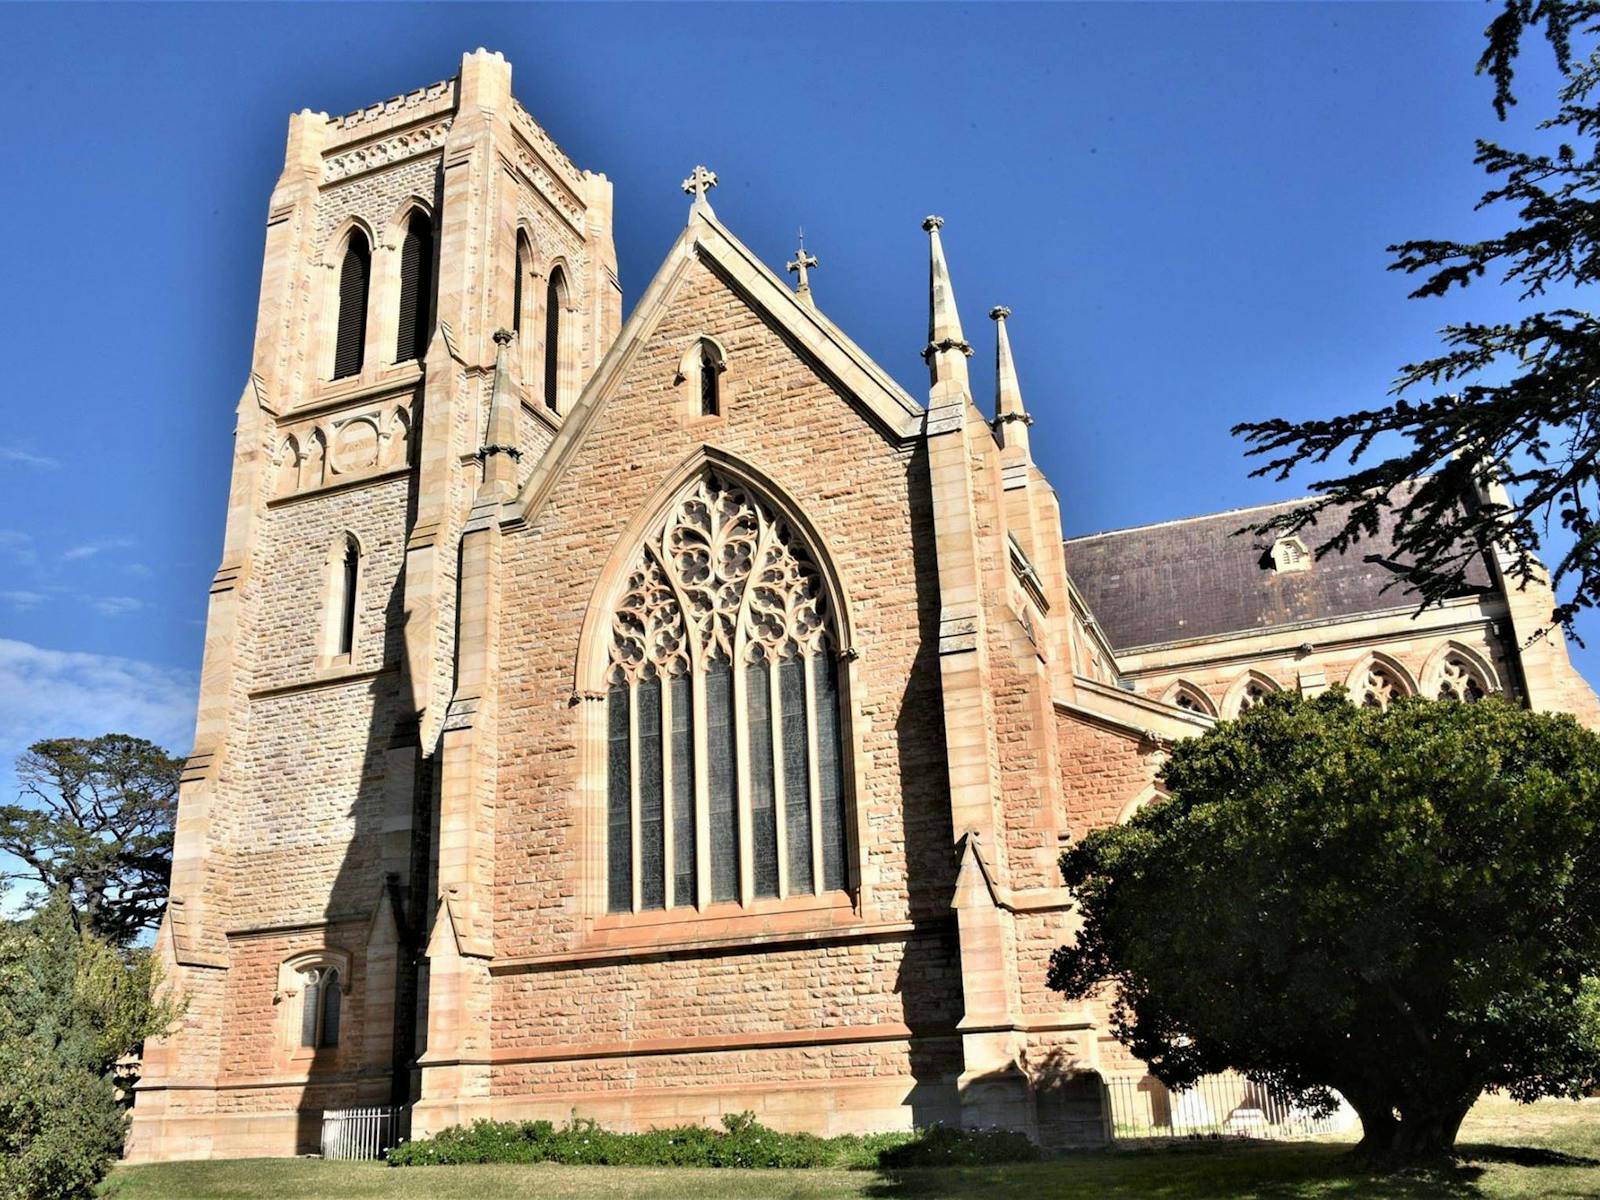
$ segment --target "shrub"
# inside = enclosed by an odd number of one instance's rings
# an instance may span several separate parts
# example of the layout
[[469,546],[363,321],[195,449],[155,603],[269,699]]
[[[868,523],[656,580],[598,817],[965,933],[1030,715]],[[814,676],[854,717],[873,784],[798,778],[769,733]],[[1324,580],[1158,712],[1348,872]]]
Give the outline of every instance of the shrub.
[[807,1133],[783,1133],[764,1127],[749,1112],[724,1116],[721,1130],[695,1124],[628,1134],[606,1130],[591,1120],[575,1118],[559,1128],[547,1120],[516,1122],[475,1121],[471,1126],[448,1128],[431,1137],[400,1145],[387,1155],[391,1166],[548,1162],[575,1165],[722,1167],[757,1169],[865,1168],[964,1165],[1033,1160],[1039,1151],[1022,1135],[997,1131],[970,1132],[936,1127],[918,1132],[822,1137]]

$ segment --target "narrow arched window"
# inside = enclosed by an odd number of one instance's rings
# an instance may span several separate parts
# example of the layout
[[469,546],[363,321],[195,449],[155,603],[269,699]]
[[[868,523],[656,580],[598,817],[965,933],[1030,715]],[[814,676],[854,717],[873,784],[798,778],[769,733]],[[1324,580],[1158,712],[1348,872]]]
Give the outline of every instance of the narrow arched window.
[[360,552],[353,540],[346,543],[343,557],[341,581],[339,638],[337,653],[347,655],[352,652],[354,639],[360,556]]
[[546,407],[553,412],[559,412],[559,390],[562,362],[562,311],[566,301],[567,288],[564,271],[558,266],[551,270],[547,287],[544,347],[544,394]]
[[628,575],[626,592],[613,615],[606,716],[608,908],[621,912],[848,890],[849,870],[837,633],[815,558],[796,531],[745,486],[708,471],[689,487],[652,531]]
[[425,355],[432,330],[431,321],[433,302],[433,231],[431,219],[422,211],[414,211],[408,219],[401,249],[399,311],[395,361],[402,362],[420,358]]
[[301,971],[301,1047],[313,1049],[336,1047],[338,1043],[340,1022],[342,988],[337,968],[318,965],[305,968]]
[[713,348],[709,343],[702,341],[700,345],[700,404],[702,416],[717,416],[720,410],[719,389],[720,364]]
[[523,330],[524,294],[524,282],[529,268],[527,242],[519,235],[516,245],[513,297],[512,331],[518,335],[518,343],[520,346]]
[[358,230],[351,230],[340,268],[333,378],[338,379],[359,374],[363,366],[370,270],[370,249],[366,237]]

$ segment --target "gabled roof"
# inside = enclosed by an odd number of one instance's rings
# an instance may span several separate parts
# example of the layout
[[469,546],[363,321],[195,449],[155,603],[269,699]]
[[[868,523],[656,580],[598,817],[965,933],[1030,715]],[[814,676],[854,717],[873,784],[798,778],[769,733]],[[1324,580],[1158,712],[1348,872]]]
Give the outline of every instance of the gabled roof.
[[706,203],[692,206],[689,221],[530,477],[503,513],[508,520],[530,520],[564,472],[676,295],[690,265],[701,261],[786,336],[838,389],[859,401],[885,434],[901,441],[916,438],[923,432],[924,409],[843,332],[814,307],[800,302],[792,291],[716,218]]
[[[1324,557],[1302,571],[1276,571],[1271,556],[1272,539],[1234,532],[1296,508],[1305,501],[1296,500],[1066,539],[1064,546],[1067,569],[1113,646],[1121,653],[1134,648],[1417,607],[1421,597],[1407,580],[1409,566],[1397,558],[1393,542],[1394,510],[1384,511],[1378,532],[1341,555]],[[1493,590],[1488,570],[1480,558],[1469,567],[1464,595]],[[1331,509],[1322,523],[1303,532],[1302,541],[1314,550],[1319,530],[1337,528],[1340,512]]]

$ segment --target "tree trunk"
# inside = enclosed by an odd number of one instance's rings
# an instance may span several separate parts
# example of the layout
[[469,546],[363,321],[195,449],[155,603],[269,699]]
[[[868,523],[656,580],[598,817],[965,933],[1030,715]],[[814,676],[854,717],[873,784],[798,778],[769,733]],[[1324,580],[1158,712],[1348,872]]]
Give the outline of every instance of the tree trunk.
[[1355,1109],[1361,1122],[1363,1135],[1354,1152],[1359,1157],[1376,1161],[1384,1159],[1391,1153],[1400,1125],[1391,1102],[1380,1097],[1358,1097],[1347,1093],[1346,1098]]
[[1389,1157],[1398,1162],[1418,1162],[1451,1158],[1462,1121],[1476,1099],[1475,1094],[1464,1097],[1430,1098],[1426,1101],[1404,1104],[1401,1109],[1401,1119],[1393,1137]]

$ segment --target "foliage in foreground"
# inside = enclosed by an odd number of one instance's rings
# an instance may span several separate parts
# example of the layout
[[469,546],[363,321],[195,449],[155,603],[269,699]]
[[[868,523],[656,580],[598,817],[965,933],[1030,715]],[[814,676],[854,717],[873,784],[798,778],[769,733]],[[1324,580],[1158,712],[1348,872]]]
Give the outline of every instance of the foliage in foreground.
[[1485,1089],[1503,1089],[1516,1099],[1581,1095],[1600,1081],[1600,880],[1600,739],[1563,715],[1532,713],[1496,698],[1473,704],[1408,699],[1384,711],[1356,707],[1337,689],[1310,700],[1281,695],[1177,747],[1162,774],[1172,799],[1148,807],[1126,824],[1095,832],[1063,856],[1064,879],[1079,897],[1084,924],[1078,941],[1053,956],[1049,984],[1075,999],[1112,985],[1114,1033],[1170,1087],[1230,1068],[1315,1104],[1334,1087],[1353,1104],[1363,1122],[1363,1149],[1375,1157],[1426,1157],[1449,1152],[1464,1114]]
[[576,1118],[560,1128],[549,1121],[501,1122],[482,1120],[397,1147],[387,1156],[391,1166],[455,1165],[473,1163],[553,1163],[576,1165],[782,1169],[961,1166],[1030,1161],[1038,1157],[1038,1151],[1023,1135],[1002,1131],[958,1131],[937,1127],[916,1132],[820,1137],[812,1134],[778,1132],[760,1125],[751,1113],[725,1115],[722,1130],[692,1125],[634,1133],[611,1132],[588,1120]]
[[[1394,554],[1414,567],[1407,581],[1430,604],[1461,592],[1473,561],[1494,545],[1508,548],[1517,580],[1536,581],[1542,571],[1534,557],[1552,517],[1565,529],[1571,545],[1555,563],[1554,581],[1560,598],[1552,617],[1570,625],[1579,612],[1600,604],[1600,319],[1581,305],[1588,287],[1600,281],[1600,225],[1594,218],[1600,183],[1600,4],[1593,0],[1505,0],[1488,28],[1479,71],[1494,78],[1494,107],[1505,118],[1518,53],[1526,34],[1548,39],[1563,79],[1539,135],[1543,148],[1508,148],[1480,138],[1475,159],[1491,180],[1476,208],[1503,215],[1503,233],[1476,239],[1418,239],[1391,246],[1392,270],[1423,276],[1413,298],[1444,296],[1487,275],[1516,290],[1525,309],[1513,320],[1447,324],[1440,354],[1402,367],[1388,403],[1339,416],[1300,421],[1277,418],[1234,427],[1267,462],[1253,474],[1284,479],[1300,467],[1321,466],[1337,453],[1352,469],[1312,482],[1316,498],[1257,527],[1259,533],[1292,533],[1325,517],[1334,527],[1318,529],[1318,554],[1339,553],[1376,533],[1392,509]],[[1473,494],[1498,478],[1512,492],[1478,504]],[[1551,290],[1567,304],[1538,305]]]
[[171,999],[151,1000],[159,982],[159,968],[147,952],[123,952],[81,929],[67,899],[58,896],[30,920],[0,925],[0,1200],[62,1200],[89,1195],[121,1149],[127,1120],[115,1097],[110,1071],[116,1059],[177,1019],[181,1006]]
[[21,786],[21,803],[0,805],[0,879],[34,885],[34,900],[66,893],[96,935],[124,947],[158,922],[166,900],[181,761],[150,741],[124,734],[109,734],[94,738],[45,739],[34,743],[17,759],[16,774]]

